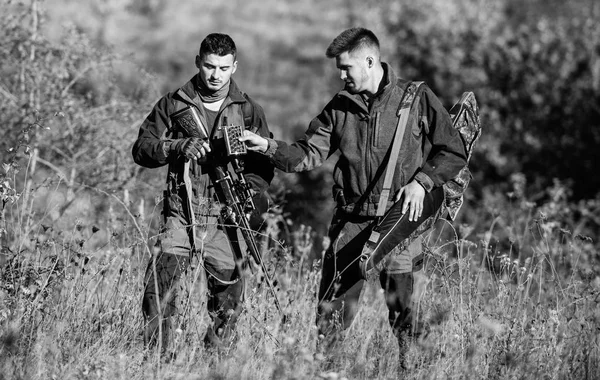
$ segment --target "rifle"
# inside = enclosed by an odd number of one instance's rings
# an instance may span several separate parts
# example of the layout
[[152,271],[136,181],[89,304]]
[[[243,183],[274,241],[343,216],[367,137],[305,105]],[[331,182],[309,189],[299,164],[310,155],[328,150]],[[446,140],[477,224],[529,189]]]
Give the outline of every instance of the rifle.
[[[213,152],[213,173],[210,177],[221,201],[225,204],[220,212],[223,223],[240,229],[249,251],[255,262],[262,269],[268,288],[274,297],[276,306],[279,312],[283,313],[271,279],[264,263],[246,214],[253,212],[256,208],[252,198],[250,186],[246,181],[243,174],[243,161],[240,157],[247,153],[245,145],[237,139],[243,131],[243,127],[238,125],[228,125],[224,119],[223,131],[224,151],[222,146],[216,147],[219,152]],[[210,141],[208,132],[200,119],[197,110],[189,106],[171,115],[171,120],[174,125],[184,131],[189,137],[197,137],[206,141]],[[187,193],[187,206],[191,224],[191,241],[190,261],[196,250],[195,245],[196,238],[195,227],[196,222],[191,200],[192,189],[191,180],[189,176],[190,162],[185,160],[183,178]],[[233,173],[228,169],[228,165],[234,168]]]
[[278,311],[282,314],[282,309],[270,277],[255,239],[254,231],[250,228],[249,221],[246,215],[256,210],[249,184],[247,183],[243,174],[244,163],[240,156],[246,153],[245,146],[237,141],[237,137],[241,134],[241,126],[223,126],[226,146],[227,155],[230,159],[228,165],[214,165],[214,185],[218,188],[225,204],[221,210],[221,216],[225,225],[232,225],[240,230],[246,243],[248,250],[254,261],[263,271],[266,284],[274,298]]

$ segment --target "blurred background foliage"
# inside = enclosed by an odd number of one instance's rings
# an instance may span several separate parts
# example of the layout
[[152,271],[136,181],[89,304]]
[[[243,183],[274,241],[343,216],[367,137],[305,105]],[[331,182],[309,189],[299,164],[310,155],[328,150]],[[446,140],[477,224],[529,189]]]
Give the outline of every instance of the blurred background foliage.
[[[381,40],[383,57],[403,77],[427,82],[449,108],[464,91],[474,91],[480,104],[484,132],[470,165],[474,178],[458,223],[475,225],[496,215],[510,199],[526,199],[540,205],[555,200],[558,186],[569,225],[594,236],[598,226],[596,214],[600,176],[595,175],[600,131],[600,3],[592,0],[540,1],[427,0],[416,2],[400,0],[302,0],[227,1],[105,0],[83,2],[74,0],[22,1],[0,0],[0,124],[1,161],[19,170],[20,159],[34,155],[25,177],[38,184],[53,177],[66,191],[57,208],[44,217],[57,224],[77,201],[87,213],[79,218],[99,219],[107,204],[95,201],[90,188],[113,194],[124,194],[125,204],[141,204],[140,209],[154,207],[164,183],[164,170],[144,170],[133,163],[129,152],[140,123],[163,92],[173,90],[195,74],[194,57],[205,34],[217,31],[230,34],[239,46],[237,83],[263,106],[275,138],[290,141],[302,136],[308,123],[342,85],[333,62],[323,54],[330,41],[345,28],[360,25],[373,30]],[[333,163],[331,159],[321,169],[299,175],[278,173],[270,190],[286,221],[312,226],[317,237],[325,235],[332,208],[330,174]],[[2,188],[5,199],[10,189]]]

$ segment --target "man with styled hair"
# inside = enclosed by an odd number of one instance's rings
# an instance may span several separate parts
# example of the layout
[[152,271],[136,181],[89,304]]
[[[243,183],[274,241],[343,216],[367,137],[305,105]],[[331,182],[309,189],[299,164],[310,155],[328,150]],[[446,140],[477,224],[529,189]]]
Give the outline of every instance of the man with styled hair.
[[[319,166],[334,153],[339,153],[333,174],[334,182],[333,195],[337,204],[329,231],[331,243],[323,259],[317,314],[317,323],[321,335],[333,343],[339,331],[348,327],[355,317],[360,294],[367,274],[375,270],[359,258],[376,222],[376,216],[391,148],[398,122],[398,110],[410,82],[399,78],[388,64],[380,60],[379,41],[372,31],[362,28],[351,28],[338,35],[326,50],[327,57],[334,58],[345,88],[336,94],[317,117],[311,121],[304,137],[292,144],[247,133],[242,139],[249,149],[263,153],[280,169],[287,172],[297,172],[309,170]],[[395,166],[390,193],[396,195],[384,205],[387,211],[397,202],[401,207],[402,216],[397,223],[403,235],[401,240],[438,216],[444,195],[442,185],[456,175],[466,164],[466,155],[461,138],[453,127],[449,114],[429,87],[423,85],[418,94],[418,111],[406,128],[397,160],[388,166]],[[399,245],[388,252],[383,270],[377,273],[389,312],[389,321],[400,345],[400,365],[404,368],[408,339],[421,331],[413,309],[412,298],[415,273],[422,269],[423,257],[420,238],[413,238],[412,243]]]
[[[180,327],[170,325],[172,315],[185,313],[178,291],[183,287],[182,281],[194,267],[201,268],[190,276],[198,273],[196,289],[208,289],[207,308],[212,321],[205,338],[206,343],[217,346],[231,335],[235,323],[240,313],[244,292],[244,279],[238,267],[246,246],[236,230],[224,224],[220,217],[223,199],[219,199],[211,180],[216,165],[223,165],[223,125],[240,125],[260,136],[269,138],[270,134],[262,108],[240,89],[232,78],[238,67],[236,45],[227,34],[214,33],[206,36],[195,59],[198,74],[180,88],[163,96],[156,104],[141,126],[138,137],[131,152],[136,163],[147,168],[155,168],[168,165],[167,184],[163,202],[163,226],[159,241],[160,251],[150,261],[146,274],[142,307],[145,320],[144,341],[149,348],[160,342],[163,353],[173,349],[169,331]],[[265,156],[250,151],[245,157],[244,176],[256,197],[262,196],[274,176],[274,167]],[[208,136],[204,139],[194,136],[172,120],[175,114],[188,108],[195,111]]]
[[375,34],[369,30],[361,28],[352,28],[343,32],[337,37],[332,42],[327,48],[326,53],[327,58],[335,58],[344,52],[353,53],[357,50],[364,48],[370,49],[377,57],[379,60],[379,50],[380,46],[379,41]]

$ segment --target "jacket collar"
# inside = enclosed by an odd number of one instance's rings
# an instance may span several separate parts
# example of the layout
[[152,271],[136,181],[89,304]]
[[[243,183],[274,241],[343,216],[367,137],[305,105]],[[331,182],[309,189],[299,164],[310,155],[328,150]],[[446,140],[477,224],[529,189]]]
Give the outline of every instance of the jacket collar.
[[[198,74],[197,74],[175,92],[180,96],[184,101],[194,103],[198,105],[202,104],[195,88],[195,82],[200,79]],[[241,103],[246,101],[245,97],[233,79],[232,77],[230,81],[228,94],[224,102],[231,103]]]
[[[392,92],[394,88],[398,78],[392,68],[386,63],[382,62],[382,66],[384,71],[384,75],[382,81],[385,85],[375,94],[373,102],[376,103],[382,99],[384,99]],[[338,93],[338,95],[350,98],[353,101],[366,110],[366,106],[361,94],[352,94],[344,89]]]

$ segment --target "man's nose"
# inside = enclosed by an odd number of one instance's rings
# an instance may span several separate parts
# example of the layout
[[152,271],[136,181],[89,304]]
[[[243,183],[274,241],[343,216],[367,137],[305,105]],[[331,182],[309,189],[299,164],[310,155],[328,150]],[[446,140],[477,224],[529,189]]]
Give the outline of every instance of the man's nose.
[[347,74],[346,70],[340,70],[340,79],[344,81],[347,79]]

